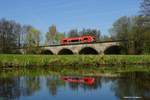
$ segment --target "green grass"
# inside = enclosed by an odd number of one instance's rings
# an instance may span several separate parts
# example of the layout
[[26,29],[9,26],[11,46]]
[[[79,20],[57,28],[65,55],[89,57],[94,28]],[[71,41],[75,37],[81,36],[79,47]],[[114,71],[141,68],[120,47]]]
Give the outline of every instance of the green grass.
[[150,73],[150,56],[148,55],[7,55],[1,54],[0,57],[0,76],[4,77],[11,76],[18,76],[31,75],[31,76],[51,74],[61,75],[82,75],[86,76],[103,75],[109,76],[118,75],[125,72],[146,72]]
[[0,67],[16,67],[14,66],[21,67],[38,67],[55,66],[102,66],[106,65],[110,66],[115,65],[124,66],[128,64],[128,65],[133,64],[150,64],[150,56],[148,55],[9,55],[1,54],[0,57]]
[[76,67],[67,66],[65,67],[55,67],[39,68],[31,69],[23,68],[18,70],[14,69],[8,70],[1,70],[0,73],[0,77],[11,77],[28,76],[44,76],[49,75],[66,76],[64,75],[71,76],[102,76],[113,77],[117,77],[121,75],[123,73],[130,73],[139,72],[150,73],[150,67],[146,66],[135,66],[119,67],[120,66],[112,67],[98,67],[98,68],[93,66],[86,68],[88,67],[80,67],[82,68]]

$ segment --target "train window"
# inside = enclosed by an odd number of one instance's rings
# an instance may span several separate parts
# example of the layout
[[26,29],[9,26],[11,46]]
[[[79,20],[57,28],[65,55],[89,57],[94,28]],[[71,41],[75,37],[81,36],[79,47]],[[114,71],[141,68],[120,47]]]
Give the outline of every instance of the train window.
[[84,40],[88,40],[88,38],[84,38]]
[[67,40],[63,40],[63,42],[67,42]]
[[79,42],[79,40],[71,40],[71,42]]

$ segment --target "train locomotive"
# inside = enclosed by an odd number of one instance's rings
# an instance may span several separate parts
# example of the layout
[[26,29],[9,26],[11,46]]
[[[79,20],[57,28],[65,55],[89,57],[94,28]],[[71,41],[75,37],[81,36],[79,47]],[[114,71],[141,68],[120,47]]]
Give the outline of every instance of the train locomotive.
[[84,35],[80,37],[67,38],[63,38],[61,41],[61,45],[67,45],[71,44],[84,43],[82,44],[86,43],[89,43],[96,42],[96,36],[86,35]]

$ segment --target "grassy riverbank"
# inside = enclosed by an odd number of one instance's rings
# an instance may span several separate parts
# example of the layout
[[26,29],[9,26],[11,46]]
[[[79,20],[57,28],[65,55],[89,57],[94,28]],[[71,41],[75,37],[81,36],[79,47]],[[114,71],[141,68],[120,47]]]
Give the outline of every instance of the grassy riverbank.
[[56,75],[71,75],[90,76],[117,76],[125,72],[146,72],[150,73],[150,56],[148,55],[60,55],[12,55],[0,55],[0,76],[2,77],[13,76],[17,76],[32,75],[30,76],[37,75],[47,75],[45,74],[51,75],[49,74]]
[[150,65],[150,56],[148,55],[7,55],[1,54],[0,57],[0,67],[35,67],[40,67],[57,66],[76,66],[80,68],[82,66],[94,66],[98,67],[105,66],[118,66],[135,65]]
[[88,68],[84,67],[78,68],[74,68],[66,67],[68,68],[60,67],[59,68],[57,67],[41,68],[37,68],[31,69],[23,68],[18,70],[14,69],[8,70],[0,70],[0,78],[8,77],[12,77],[27,76],[44,76],[48,75],[65,76],[96,76],[113,77],[118,77],[125,73],[149,73],[150,75],[150,67],[146,66],[130,66],[123,68],[125,67],[121,67],[115,66],[117,67],[97,67],[99,68],[93,67]]

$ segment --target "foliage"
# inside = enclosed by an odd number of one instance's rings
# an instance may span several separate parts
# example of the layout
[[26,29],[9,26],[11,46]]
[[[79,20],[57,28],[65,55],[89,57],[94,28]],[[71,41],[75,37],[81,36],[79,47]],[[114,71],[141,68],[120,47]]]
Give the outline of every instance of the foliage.
[[21,32],[22,28],[20,24],[15,22],[16,21],[1,19],[0,22],[0,53],[14,53],[18,51],[13,49],[16,48],[18,48],[20,45],[20,40]]
[[38,47],[40,43],[40,34],[41,34],[39,30],[36,29],[31,26],[27,26],[26,29],[26,31],[27,35],[26,33],[25,43],[27,48],[26,49],[26,53],[31,53],[35,54],[38,53]]
[[84,29],[78,33],[82,34],[80,35],[87,35],[96,36],[96,39],[99,40],[100,40],[100,36],[101,34],[100,30],[94,29]]
[[[93,75],[93,76],[97,75],[101,75],[112,76],[117,74],[118,76],[120,73],[129,72],[150,72],[149,63],[150,65],[150,56],[146,55],[137,56],[125,55],[117,56],[119,55],[107,56],[95,56],[91,55],[87,56],[82,56],[84,55],[79,56],[71,55],[73,56],[67,55],[69,56],[58,56],[30,55],[0,55],[0,65],[1,72],[0,76],[2,77],[8,75],[5,70],[11,69],[10,70],[14,73],[9,73],[10,76],[22,75],[26,75],[29,73],[32,75],[36,75],[40,73],[40,75],[46,75],[46,73],[51,75],[55,74],[60,75],[83,75],[87,76],[88,75]],[[15,74],[12,70],[16,71],[16,73]],[[2,73],[3,72],[4,70],[4,73]],[[18,70],[19,68],[19,72]]]
[[77,29],[73,29],[68,32],[68,37],[79,37],[80,36]]
[[46,34],[46,43],[47,45],[52,44],[54,44],[54,39],[57,33],[57,29],[55,25],[53,25],[49,27],[49,30]]
[[[122,17],[121,17],[116,21],[115,21],[111,29],[110,30],[112,37],[113,38],[117,40],[128,40],[130,38],[129,34],[131,33],[129,33],[131,25],[130,22],[129,18],[125,16]],[[123,42],[122,44],[121,42],[121,46],[125,48],[123,49],[126,50],[122,52],[126,53],[129,51],[127,51],[128,49],[128,44],[125,42]]]
[[143,53],[149,54],[150,52],[150,0],[142,0],[141,5],[141,14],[144,19],[142,22],[144,23],[142,24],[144,28],[143,27],[144,34],[143,38],[146,40],[143,45],[144,51],[143,49]]
[[111,34],[113,39],[126,40],[128,40],[128,42],[122,42],[121,45],[124,49],[123,53],[124,52],[126,54],[139,54],[143,53],[147,52],[145,53],[150,53],[149,50],[150,38],[150,34],[147,33],[150,33],[150,27],[149,25],[144,23],[147,19],[148,21],[147,17],[141,16],[130,17],[124,16],[120,18],[115,22],[114,21],[113,27],[111,29]]
[[81,36],[86,35],[96,36],[96,39],[99,40],[100,40],[100,36],[101,34],[100,30],[94,29],[83,29],[80,31],[77,30],[77,29],[73,29],[68,32],[68,37],[77,37]]
[[55,43],[56,44],[60,44],[61,39],[65,37],[64,34],[65,33],[62,33],[58,32],[55,37],[54,39]]

